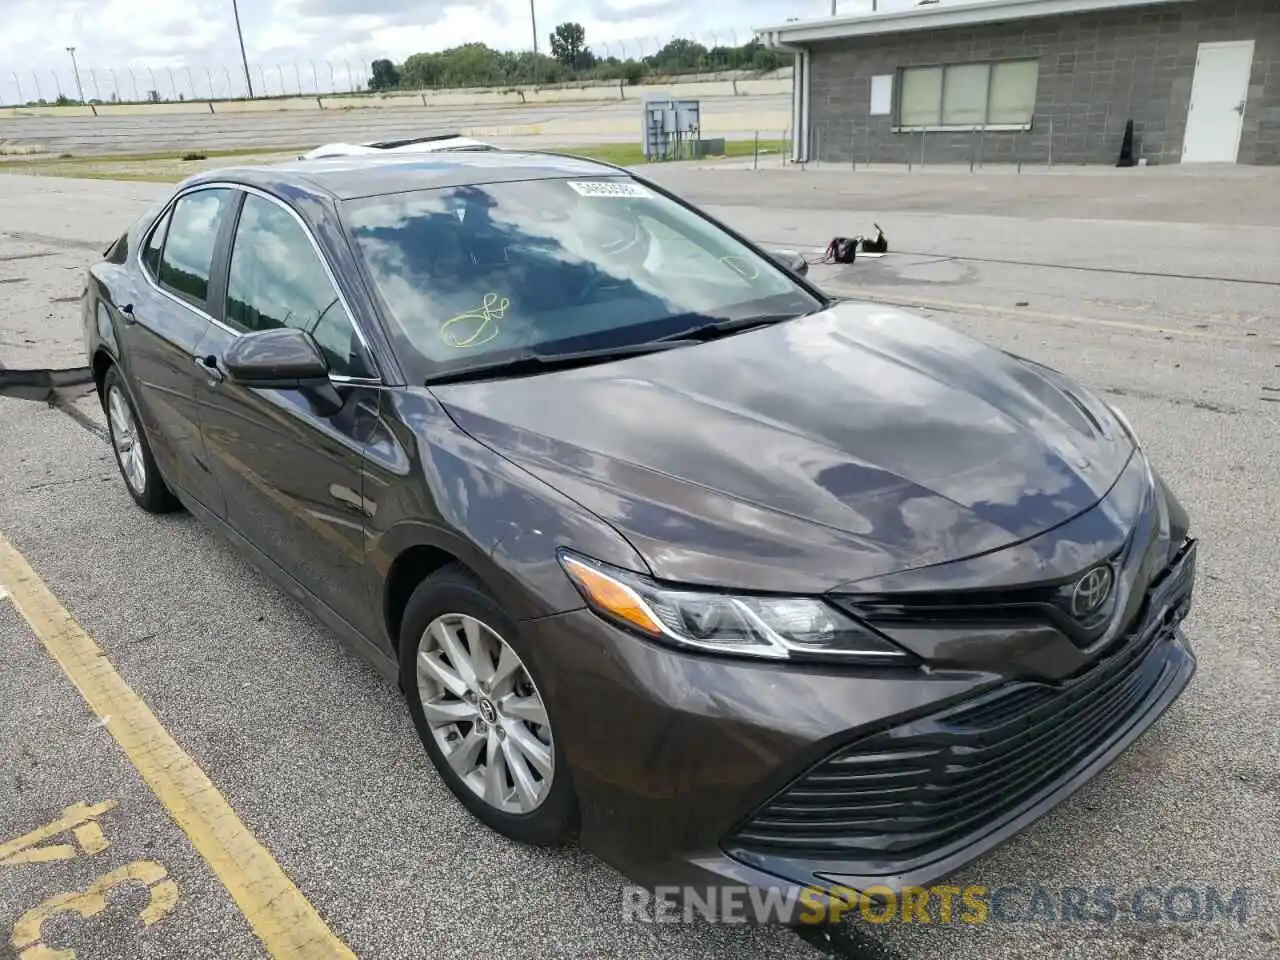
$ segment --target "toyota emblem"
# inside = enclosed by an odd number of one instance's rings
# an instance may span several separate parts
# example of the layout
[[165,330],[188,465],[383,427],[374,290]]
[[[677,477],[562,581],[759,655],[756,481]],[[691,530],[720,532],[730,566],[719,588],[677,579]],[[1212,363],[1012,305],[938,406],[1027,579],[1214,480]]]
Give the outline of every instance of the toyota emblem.
[[1104,605],[1111,593],[1114,577],[1111,568],[1105,564],[1094,568],[1083,575],[1075,585],[1071,599],[1071,610],[1074,616],[1081,618],[1087,617],[1097,612]]

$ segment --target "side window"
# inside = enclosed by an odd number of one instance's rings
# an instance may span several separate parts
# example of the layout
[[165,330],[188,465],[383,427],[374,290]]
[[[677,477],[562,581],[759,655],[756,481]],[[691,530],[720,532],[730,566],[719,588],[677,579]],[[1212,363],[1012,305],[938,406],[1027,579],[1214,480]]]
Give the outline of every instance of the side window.
[[231,192],[223,187],[198,191],[182,197],[173,209],[159,263],[157,277],[161,286],[202,308],[206,305],[213,258],[219,226],[231,199]]
[[334,374],[363,377],[372,375],[354,326],[328,276],[315,249],[303,227],[282,206],[252,194],[245,198],[233,245],[227,286],[226,323],[236,329],[250,331],[289,326],[311,333],[323,351]]
[[158,279],[160,258],[171,214],[167,211],[160,219],[150,235],[142,255],[142,260],[145,267],[154,279]]

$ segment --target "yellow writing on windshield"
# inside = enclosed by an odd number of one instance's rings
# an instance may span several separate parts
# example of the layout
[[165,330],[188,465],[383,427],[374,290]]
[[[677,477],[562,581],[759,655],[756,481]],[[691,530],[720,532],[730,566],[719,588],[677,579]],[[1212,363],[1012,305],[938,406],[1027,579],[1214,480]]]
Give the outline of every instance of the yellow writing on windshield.
[[498,321],[502,319],[510,306],[510,300],[493,292],[485,293],[483,301],[478,309],[457,315],[443,322],[439,330],[439,337],[447,345],[454,348],[469,348],[481,345],[494,339],[500,331]]

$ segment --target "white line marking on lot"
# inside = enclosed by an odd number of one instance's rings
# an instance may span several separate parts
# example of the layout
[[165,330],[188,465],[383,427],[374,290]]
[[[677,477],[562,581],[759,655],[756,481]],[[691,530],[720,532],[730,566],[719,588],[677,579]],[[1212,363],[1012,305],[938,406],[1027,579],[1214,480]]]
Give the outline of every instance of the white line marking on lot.
[[1032,323],[1046,321],[1107,327],[1160,336],[1175,336],[1229,343],[1244,344],[1250,342],[1243,336],[1225,336],[1201,331],[1042,311],[1031,308],[1013,309],[974,302],[953,301],[903,295],[887,295],[876,290],[831,282],[830,287],[839,294],[854,299],[882,305],[935,310],[942,312],[961,314],[984,314]]

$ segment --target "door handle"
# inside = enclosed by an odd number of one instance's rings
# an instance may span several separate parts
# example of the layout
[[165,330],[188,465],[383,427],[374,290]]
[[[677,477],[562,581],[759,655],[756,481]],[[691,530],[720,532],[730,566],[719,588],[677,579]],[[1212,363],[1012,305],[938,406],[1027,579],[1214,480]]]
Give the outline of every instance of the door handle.
[[225,379],[225,375],[218,365],[216,356],[212,355],[193,357],[195,363],[202,369],[211,384],[216,384],[220,383]]
[[330,496],[336,501],[352,511],[364,515],[368,515],[365,502],[354,490],[333,483],[329,488]]

